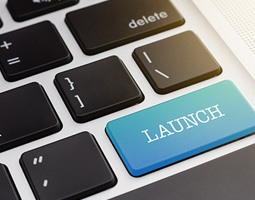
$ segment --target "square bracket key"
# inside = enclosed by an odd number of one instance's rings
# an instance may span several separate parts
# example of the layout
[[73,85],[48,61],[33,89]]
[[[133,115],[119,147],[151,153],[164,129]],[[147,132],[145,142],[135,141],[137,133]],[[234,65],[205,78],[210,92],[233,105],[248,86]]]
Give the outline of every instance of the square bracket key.
[[161,40],[135,49],[133,53],[133,57],[155,91],[160,94],[165,94],[188,86],[221,74],[222,69],[215,59],[196,35],[190,31],[186,31],[186,32]]
[[72,56],[62,39],[58,32],[56,28],[52,23],[48,21],[44,21],[33,25],[0,35],[0,67],[4,77],[8,81],[15,81],[38,73],[63,65],[68,63],[72,61]]
[[116,56],[112,56],[99,61],[57,74],[55,78],[55,84],[62,97],[74,120],[80,123],[88,121],[136,104],[142,102],[144,98],[143,94],[133,79],[120,59]]

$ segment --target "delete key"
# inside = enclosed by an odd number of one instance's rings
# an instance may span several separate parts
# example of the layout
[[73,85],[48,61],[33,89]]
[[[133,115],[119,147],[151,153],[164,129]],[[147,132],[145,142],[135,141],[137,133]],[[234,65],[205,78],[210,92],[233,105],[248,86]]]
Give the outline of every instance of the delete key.
[[78,43],[85,54],[92,55],[142,38],[182,25],[184,22],[183,18],[171,3],[167,0],[111,0],[75,11],[68,13],[66,17],[66,22]]

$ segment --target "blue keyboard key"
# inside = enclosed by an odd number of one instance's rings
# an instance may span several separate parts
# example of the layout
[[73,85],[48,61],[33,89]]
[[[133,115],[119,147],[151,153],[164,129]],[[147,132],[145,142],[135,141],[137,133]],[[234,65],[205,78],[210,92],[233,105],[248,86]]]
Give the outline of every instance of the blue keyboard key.
[[111,141],[118,153],[127,169],[132,176],[141,176],[161,168],[198,154],[248,135],[255,132],[255,112],[231,81],[222,81],[222,82],[152,107],[107,123],[106,131]]

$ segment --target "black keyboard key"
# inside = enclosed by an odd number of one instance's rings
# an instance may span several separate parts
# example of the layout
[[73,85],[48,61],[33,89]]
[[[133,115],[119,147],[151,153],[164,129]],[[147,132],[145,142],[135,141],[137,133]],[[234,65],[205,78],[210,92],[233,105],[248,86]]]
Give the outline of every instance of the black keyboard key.
[[84,53],[90,55],[94,54],[119,46],[145,37],[182,25],[185,21],[174,7],[168,0],[111,0],[79,10],[68,13],[66,17],[66,22],[76,39]]
[[142,102],[144,98],[142,93],[129,73],[124,65],[118,57],[114,56],[83,66],[58,74],[55,79],[55,84],[59,91],[74,120],[77,122],[85,122],[133,105]]
[[137,48],[133,53],[133,57],[155,91],[160,94],[164,94],[210,78],[215,76],[221,74],[222,70],[220,66],[197,36],[192,31],[188,31],[153,43]]
[[148,185],[139,189],[130,192],[112,199],[113,200],[124,200],[137,199],[156,200],[154,199],[167,200],[171,199],[178,200],[231,200],[254,200],[255,192],[254,188],[255,172],[255,146],[254,144],[250,146],[232,153],[209,162],[188,170],[167,178]]
[[23,154],[20,160],[20,163],[32,189],[37,199],[44,200],[59,200],[80,199],[107,189],[112,187],[117,183],[117,179],[104,156],[93,135],[87,132],[84,132],[79,134],[30,151]]
[[3,200],[21,200],[20,195],[19,195],[15,185],[13,181],[10,173],[8,169],[5,165],[1,164],[0,165],[0,199]]
[[77,4],[80,0],[8,0],[7,5],[8,9],[12,16],[15,21],[22,21],[36,17],[42,15],[61,9],[70,6]]
[[58,131],[62,128],[62,124],[59,119],[52,106],[46,94],[41,86],[37,83],[31,83],[0,94],[0,152],[34,140],[54,133]]
[[3,25],[3,23],[0,17],[0,29]]
[[5,79],[9,81],[14,81],[44,71],[63,65],[72,61],[72,56],[66,46],[58,32],[53,24],[48,21],[45,21],[40,23],[33,25],[14,31],[0,35],[0,64],[1,70]]

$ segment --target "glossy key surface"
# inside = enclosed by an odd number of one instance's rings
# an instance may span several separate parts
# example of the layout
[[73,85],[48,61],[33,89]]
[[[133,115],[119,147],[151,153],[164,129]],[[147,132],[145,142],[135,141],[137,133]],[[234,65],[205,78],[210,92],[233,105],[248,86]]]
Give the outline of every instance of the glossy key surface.
[[108,123],[106,131],[110,139],[127,169],[132,176],[140,176],[198,154],[248,135],[255,131],[255,112],[231,81],[224,81],[213,85],[188,94],[180,97],[141,111],[115,120]]
[[152,35],[181,25],[184,23],[184,19],[168,0],[115,0],[111,0],[75,11],[68,13],[66,17],[66,22],[81,48],[85,54],[92,55],[127,43]]
[[78,0],[8,0],[7,5],[9,11],[14,19],[15,20],[20,22],[21,21],[27,20],[38,16],[64,8],[78,3],[80,1]]
[[112,187],[117,183],[117,179],[104,156],[93,135],[87,132],[83,132],[78,134],[30,151],[23,154],[20,160],[20,163],[32,189],[36,198],[42,200],[67,200],[80,199]]
[[20,196],[13,181],[10,173],[8,169],[4,164],[0,164],[0,199],[3,200],[21,200]]
[[0,35],[0,66],[2,73],[4,77],[7,81],[15,81],[38,73],[63,65],[72,61],[72,56],[58,32],[56,28],[50,21],[44,21],[39,23],[32,25],[13,31]]
[[37,83],[32,83],[1,93],[0,94],[0,151],[3,151],[48,135],[55,133],[61,130],[62,124],[58,117],[47,96],[43,88]]

